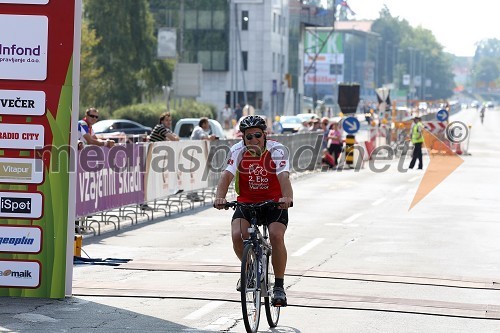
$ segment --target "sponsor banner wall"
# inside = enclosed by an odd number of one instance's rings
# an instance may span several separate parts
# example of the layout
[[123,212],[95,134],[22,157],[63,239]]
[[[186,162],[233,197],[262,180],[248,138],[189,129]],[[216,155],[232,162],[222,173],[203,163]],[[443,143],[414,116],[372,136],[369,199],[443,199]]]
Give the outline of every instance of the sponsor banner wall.
[[81,10],[81,0],[0,0],[0,149],[1,153],[0,164],[0,296],[51,298],[62,298],[71,293],[71,283],[73,248],[73,228],[68,229],[68,225],[74,225],[74,214],[75,172],[70,170],[70,159],[74,158],[70,145],[76,146],[76,123],[78,115],[78,99]]
[[208,187],[208,170],[206,170],[208,158],[208,142],[203,140],[198,141],[158,142],[149,145],[145,179],[146,187],[146,200],[149,201],[162,198],[176,193],[181,190],[185,192],[201,189]]
[[116,146],[110,149],[105,147],[89,146],[80,151],[77,167],[76,212],[76,216],[85,216],[97,212],[114,209],[126,205],[144,202],[144,159],[147,145],[135,144],[130,144],[123,146]]

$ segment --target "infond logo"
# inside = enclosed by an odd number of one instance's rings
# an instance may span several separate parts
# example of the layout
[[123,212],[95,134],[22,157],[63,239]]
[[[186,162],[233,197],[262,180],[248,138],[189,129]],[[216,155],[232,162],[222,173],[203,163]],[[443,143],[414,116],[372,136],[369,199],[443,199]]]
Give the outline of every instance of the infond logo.
[[20,198],[2,197],[0,200],[0,213],[10,213],[27,214],[31,214],[31,198]]
[[42,214],[42,207],[43,199],[41,193],[17,192],[0,192],[0,218],[4,217],[21,218],[40,218]]

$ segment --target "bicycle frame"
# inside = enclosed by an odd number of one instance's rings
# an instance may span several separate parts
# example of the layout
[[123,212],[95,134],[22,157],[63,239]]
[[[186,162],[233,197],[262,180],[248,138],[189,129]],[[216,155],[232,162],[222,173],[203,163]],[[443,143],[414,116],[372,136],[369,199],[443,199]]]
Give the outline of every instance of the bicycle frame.
[[[272,247],[269,240],[268,229],[266,225],[263,225],[262,234],[258,225],[256,210],[252,209],[250,211],[252,215],[249,222],[250,224],[249,229],[248,227],[249,238],[243,241],[245,247],[249,243],[251,243],[256,253],[259,264],[259,268],[257,274],[257,281],[261,281],[263,272],[265,272],[267,263],[266,257],[272,252]],[[257,286],[257,290],[260,290],[261,286]],[[267,289],[266,293],[270,292]]]

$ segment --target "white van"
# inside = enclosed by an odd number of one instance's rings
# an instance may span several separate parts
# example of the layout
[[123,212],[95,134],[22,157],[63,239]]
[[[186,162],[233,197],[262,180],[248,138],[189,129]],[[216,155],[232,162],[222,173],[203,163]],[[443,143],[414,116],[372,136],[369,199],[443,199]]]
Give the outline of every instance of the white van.
[[[195,127],[199,125],[200,118],[183,118],[178,121],[175,126],[174,131],[175,134],[178,135],[181,140],[186,140],[190,139],[190,137]],[[221,125],[218,121],[209,118],[210,129],[208,133],[210,135],[215,135],[219,139],[226,139],[226,135]]]

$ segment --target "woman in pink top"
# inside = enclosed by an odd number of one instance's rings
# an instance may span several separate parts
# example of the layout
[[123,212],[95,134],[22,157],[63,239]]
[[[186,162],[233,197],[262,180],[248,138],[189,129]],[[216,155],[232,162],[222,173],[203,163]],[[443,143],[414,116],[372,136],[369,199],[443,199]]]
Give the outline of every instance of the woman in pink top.
[[335,122],[330,125],[330,130],[328,134],[328,150],[331,155],[333,155],[335,161],[335,165],[339,164],[338,163],[338,159],[342,151],[342,134],[338,128],[338,123]]

